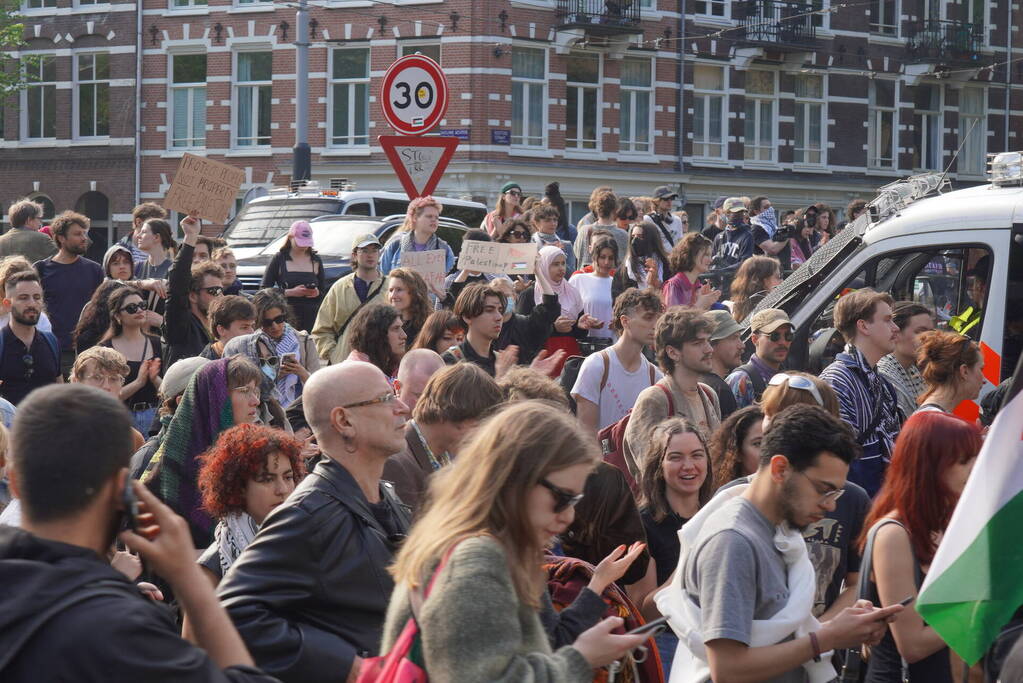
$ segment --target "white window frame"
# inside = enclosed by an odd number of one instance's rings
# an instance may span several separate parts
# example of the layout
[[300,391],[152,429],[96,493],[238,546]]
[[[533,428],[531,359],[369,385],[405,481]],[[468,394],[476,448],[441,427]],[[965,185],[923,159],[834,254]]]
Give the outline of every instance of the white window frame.
[[182,4],[177,4],[178,0],[168,0],[168,11],[185,11],[199,9],[207,9],[209,5],[208,0],[183,0]]
[[[39,68],[42,66],[42,60],[48,58],[53,60],[54,76],[54,81],[37,81],[29,82],[27,86],[23,88],[20,97],[20,138],[25,141],[49,141],[57,139],[58,122],[56,113],[59,108],[56,103],[57,95],[57,55],[53,53],[32,55],[40,60]],[[36,88],[52,88],[54,92],[54,135],[50,137],[42,136],[33,138],[29,134],[29,97]],[[39,69],[34,69],[32,73],[41,73]],[[44,107],[42,112],[44,121],[46,112]],[[41,133],[42,129],[46,126],[41,126]]]
[[[697,0],[696,4],[694,4],[693,17],[708,19],[715,21],[731,21],[731,14],[730,9],[732,3],[728,0]],[[720,7],[722,14],[717,14],[712,11],[716,7]],[[702,12],[697,9],[702,4],[705,10]]]
[[[327,146],[332,149],[345,150],[368,150],[370,146],[370,123],[372,118],[370,114],[370,78],[372,53],[369,45],[356,45],[332,48],[329,55],[328,74],[329,78],[328,89],[328,127]],[[360,84],[365,85],[366,97],[366,140],[363,144],[354,142],[354,121],[355,87],[349,87],[349,107],[348,136],[339,136],[334,133],[335,86],[342,85],[355,86]],[[367,53],[367,68],[365,77],[357,78],[334,78],[334,62],[336,53],[343,50],[361,50]],[[351,141],[347,143],[338,143],[334,141],[335,137],[346,137]]]
[[[196,90],[202,89],[202,97],[198,105],[206,112],[207,92],[207,81],[178,83],[174,83],[174,61],[179,58],[200,55],[207,57],[207,75],[209,56],[205,51],[181,51],[171,53],[167,62],[168,71],[167,76],[168,89],[167,102],[167,150],[205,149],[206,145],[207,132],[206,127],[206,118],[204,114],[204,126],[202,131],[195,131],[192,113],[195,106]],[[175,145],[176,140],[174,126],[175,114],[175,93],[180,90],[188,91],[189,108],[188,127],[191,131],[191,135],[181,139],[191,143],[184,145]],[[194,144],[201,138],[202,144]]]
[[[101,51],[83,51],[74,54],[72,64],[73,91],[72,100],[72,135],[74,139],[93,140],[101,140],[110,138],[109,128],[111,124],[110,117],[111,112],[109,99],[111,95],[111,85],[112,77],[109,72],[112,68],[109,52]],[[107,83],[108,110],[107,133],[103,135],[86,135],[81,132],[81,85],[97,85]],[[106,79],[80,80],[80,59],[85,56],[97,56],[106,55],[108,59],[108,74]],[[98,112],[98,100],[94,95],[94,117]]]
[[[397,41],[396,46],[396,59],[406,55],[402,54],[406,48],[437,47],[439,55],[439,59],[434,60],[440,63],[444,53],[442,41],[438,38],[431,40],[407,40]],[[418,50],[414,49],[407,54],[413,54]]]
[[[34,12],[40,12],[48,10],[52,10],[57,8],[57,4],[56,0],[22,0],[20,7],[23,11]],[[38,6],[32,6],[33,1],[38,2]]]
[[[650,80],[649,85],[643,86],[627,85],[620,83],[619,101],[620,105],[619,134],[619,152],[623,154],[646,156],[654,154],[654,133],[655,96],[654,82],[656,78],[656,58],[636,55],[627,55],[619,64],[629,59],[649,62]],[[628,104],[631,108],[629,119],[635,128],[636,117],[635,113],[636,105],[636,97],[644,94],[647,98],[647,136],[645,140],[636,140],[633,135],[626,136],[627,132],[622,125],[626,104],[625,93],[631,94]],[[645,144],[646,150],[636,149],[637,144]]]
[[[963,87],[959,94],[959,121],[957,142],[961,149],[957,161],[957,175],[983,177],[986,169],[987,139],[987,88],[981,87]],[[967,92],[975,92],[979,98],[980,109],[978,113],[963,114],[963,107],[964,98]],[[971,160],[976,164],[971,166],[963,163]],[[971,123],[967,126],[967,120],[976,122],[976,127]],[[970,132],[972,127],[972,134],[969,138],[965,138]]]
[[[604,71],[604,61],[600,52],[594,54],[597,58],[598,72],[597,83],[572,81],[567,81],[567,68],[566,72],[566,125],[565,148],[566,153],[580,155],[592,155],[602,151],[602,123]],[[596,91],[595,102],[596,109],[595,116],[595,146],[591,148],[579,145],[587,141],[578,137],[574,146],[569,146],[568,129],[568,91],[573,88],[577,90],[576,98],[578,103],[582,103],[581,94],[586,90],[592,90]],[[584,106],[578,106],[576,114],[576,129],[580,135],[584,127]]]
[[[779,72],[765,69],[750,69],[747,74],[751,71],[763,71],[773,75],[773,95],[753,94],[746,91],[744,110],[745,115],[743,136],[744,148],[743,158],[746,165],[768,164],[772,165],[778,163],[777,150],[779,143],[778,127],[779,123]],[[759,143],[762,124],[761,117],[761,106],[764,102],[771,105],[770,140],[766,146]],[[749,123],[749,113],[748,109],[751,102],[756,104],[753,109],[754,117],[755,144],[750,144],[746,134],[746,127]],[[769,158],[763,158],[759,152],[767,148],[770,154]],[[748,153],[751,149],[757,152],[754,157],[749,157]]]
[[[812,77],[821,78],[821,94],[819,98],[804,96],[794,95],[794,103],[795,111],[793,119],[794,132],[793,137],[793,162],[796,166],[815,167],[825,166],[827,162],[828,132],[827,122],[828,118],[827,103],[828,75],[813,74]],[[801,150],[798,146],[798,139],[796,127],[798,110],[804,107],[803,121],[804,125],[803,136],[804,142],[809,140],[811,119],[809,112],[813,106],[820,106],[819,121],[820,138],[819,143],[819,149],[806,148]],[[799,152],[820,154],[819,161],[796,160]],[[802,74],[797,74],[796,79],[801,78]]]
[[[868,8],[867,12],[868,18],[868,32],[872,35],[877,35],[892,38],[901,38],[901,0],[872,0],[872,4]],[[894,7],[894,25],[878,23],[872,23],[870,15],[874,7],[875,2],[883,12],[883,8],[886,3],[891,3]]]
[[[914,163],[914,170],[923,171],[939,171],[944,169],[944,108],[945,88],[939,83],[922,84],[937,89],[937,109],[917,109],[914,101],[914,155],[919,156],[920,164]],[[929,167],[924,161],[931,151],[936,152],[934,167]],[[920,142],[919,149],[915,139],[919,135]]]
[[[524,130],[522,136],[514,136],[514,127],[512,128],[511,147],[518,149],[547,149],[549,140],[548,135],[548,121],[549,95],[547,79],[524,76],[515,76],[514,71],[511,78],[512,86],[512,108],[514,113],[515,93],[516,85],[521,85],[524,100],[522,105]],[[528,114],[532,103],[530,91],[535,90],[535,86],[539,86],[541,105],[540,125],[541,129],[541,140],[539,144],[529,144],[527,141],[534,137],[525,133],[530,122]],[[546,46],[538,47],[532,44],[528,46],[513,45],[511,50],[531,50],[542,51],[544,59],[544,74],[549,73],[549,50]],[[521,140],[516,144],[516,139]]]
[[[694,101],[694,127],[696,99],[703,99],[704,117],[704,131],[693,130],[693,150],[692,155],[694,159],[718,161],[727,160],[729,143],[728,139],[729,101],[728,90],[729,86],[730,70],[728,65],[701,63],[697,62],[693,67],[709,67],[721,69],[722,73],[722,90],[699,89],[695,87],[695,70],[693,95]],[[719,124],[719,143],[710,142],[709,134],[713,125],[709,115],[711,98],[721,98],[721,116]],[[721,148],[721,154],[717,156],[710,155],[697,152],[698,145],[703,153],[713,144],[719,144]]]
[[[899,128],[900,83],[899,79],[883,79],[877,78],[870,81],[868,87],[868,136],[867,165],[868,169],[889,171],[899,169],[899,160],[898,156]],[[883,163],[879,148],[883,117],[886,113],[891,114],[892,120],[891,128],[892,134],[889,152],[891,159],[891,164],[887,166]],[[882,81],[893,84],[893,104],[882,106],[876,104],[874,95],[876,84]]]
[[253,144],[241,144],[238,136],[241,130],[239,117],[241,113],[241,88],[252,88],[271,87],[271,101],[272,99],[272,80],[258,81],[238,81],[240,55],[261,52],[267,52],[271,54],[271,63],[273,51],[269,46],[254,46],[248,49],[233,51],[232,56],[233,66],[231,75],[232,95],[232,150],[257,150],[261,151],[270,150],[272,143],[272,124],[267,136],[271,138],[269,142],[262,144],[258,144],[258,126],[259,122],[258,89],[255,94],[255,103],[252,109],[253,122],[256,135],[252,136]]

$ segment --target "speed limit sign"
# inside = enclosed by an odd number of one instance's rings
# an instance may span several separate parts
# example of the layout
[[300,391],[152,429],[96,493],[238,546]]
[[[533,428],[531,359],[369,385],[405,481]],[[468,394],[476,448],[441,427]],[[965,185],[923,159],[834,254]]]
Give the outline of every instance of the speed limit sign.
[[411,54],[398,59],[389,68],[384,76],[381,94],[384,115],[390,126],[400,133],[406,135],[419,135],[430,131],[444,117],[448,104],[448,87],[445,75],[437,62],[420,54]]

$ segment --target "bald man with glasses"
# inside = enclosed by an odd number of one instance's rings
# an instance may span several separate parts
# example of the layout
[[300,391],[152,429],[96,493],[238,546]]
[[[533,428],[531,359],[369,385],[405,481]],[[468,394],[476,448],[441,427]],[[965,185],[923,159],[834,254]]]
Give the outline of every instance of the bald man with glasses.
[[314,372],[303,391],[304,414],[324,457],[282,505],[276,508],[219,585],[218,594],[258,665],[282,681],[307,683],[355,681],[363,658],[376,655],[393,583],[387,569],[410,524],[410,513],[395,494],[392,484],[380,480],[386,460],[403,448],[408,409],[394,393],[383,373],[370,363],[347,361]]

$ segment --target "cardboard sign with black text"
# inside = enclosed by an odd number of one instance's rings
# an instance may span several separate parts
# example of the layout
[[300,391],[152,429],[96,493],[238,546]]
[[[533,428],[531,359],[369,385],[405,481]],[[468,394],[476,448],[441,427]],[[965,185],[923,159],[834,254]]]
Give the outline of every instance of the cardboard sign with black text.
[[228,164],[185,153],[176,172],[163,204],[165,208],[185,214],[196,212],[199,218],[223,225],[229,217],[245,177],[244,171]]

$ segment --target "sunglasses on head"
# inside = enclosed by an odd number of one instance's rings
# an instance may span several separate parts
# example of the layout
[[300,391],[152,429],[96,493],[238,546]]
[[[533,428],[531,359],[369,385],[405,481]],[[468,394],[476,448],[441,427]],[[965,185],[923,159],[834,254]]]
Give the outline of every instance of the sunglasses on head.
[[786,373],[777,373],[769,381],[769,386],[778,386],[786,384],[792,388],[809,392],[813,397],[819,406],[824,407],[824,403],[818,388],[809,378],[798,375],[793,375]]
[[570,507],[575,507],[584,497],[583,493],[576,494],[561,488],[544,479],[540,479],[539,484],[550,491],[555,501],[554,512],[559,513]]
[[266,318],[262,319],[262,327],[268,327],[272,325],[279,325],[285,323],[286,319],[286,315],[284,313],[273,318]]
[[133,315],[140,311],[144,311],[148,310],[148,304],[145,302],[140,302],[138,303],[134,303],[128,304],[123,306],[121,310],[129,314],[129,315]]

